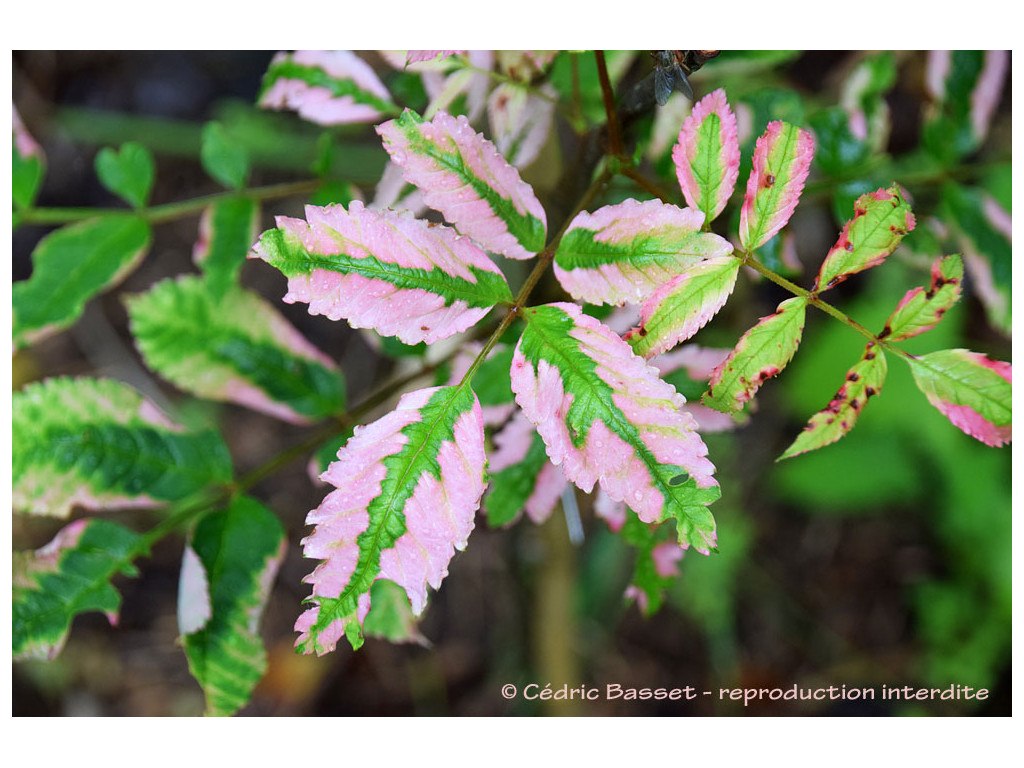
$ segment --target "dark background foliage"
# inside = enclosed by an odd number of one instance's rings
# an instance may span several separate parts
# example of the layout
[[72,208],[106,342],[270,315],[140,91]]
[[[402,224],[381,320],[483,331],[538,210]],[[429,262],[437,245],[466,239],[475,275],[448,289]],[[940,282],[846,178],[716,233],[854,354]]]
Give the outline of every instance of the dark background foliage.
[[[689,554],[662,610],[648,619],[621,598],[632,568],[632,553],[590,513],[588,498],[580,494],[586,538],[580,547],[570,543],[560,514],[539,528],[525,521],[506,531],[489,530],[482,520],[429,606],[421,627],[430,647],[370,641],[356,654],[345,646],[321,659],[294,655],[292,626],[308,589],[300,580],[312,567],[300,557],[305,515],[324,496],[298,461],[253,489],[287,526],[289,549],[263,621],[270,669],[243,715],[759,714],[885,715],[914,713],[1000,715],[1010,714],[1010,449],[989,449],[952,428],[914,389],[908,371],[894,360],[886,388],[848,438],[815,454],[773,463],[810,416],[829,401],[862,341],[823,315],[810,316],[803,346],[786,374],[765,386],[747,427],[707,439],[724,493],[715,507],[721,553],[707,558]],[[252,107],[270,52],[50,52],[14,53],[13,98],[29,130],[44,147],[49,168],[39,206],[118,206],[96,180],[92,162],[98,147],[133,140],[147,145],[158,158],[154,205],[217,192],[198,162],[199,127],[210,118],[247,126],[265,140],[254,160],[253,186],[308,177],[320,131],[289,116],[260,113]],[[204,704],[177,641],[176,600],[182,541],[171,536],[140,564],[139,578],[118,580],[124,599],[119,627],[111,628],[98,613],[79,617],[58,660],[13,666],[15,715],[195,715]],[[14,388],[47,375],[100,375],[121,378],[162,403],[179,403],[183,396],[145,370],[131,344],[120,294],[142,291],[162,276],[191,271],[196,217],[160,225],[149,257],[121,288],[92,302],[77,325],[14,358]],[[502,699],[503,683],[580,686],[762,688],[841,686],[879,690],[877,700],[743,705],[705,696],[689,702],[600,701],[561,704]],[[357,402],[396,366],[345,325],[309,316],[304,308],[279,304],[281,311],[345,370],[351,402]],[[218,418],[241,473],[303,437],[303,430],[236,407],[189,403]],[[828,103],[856,52],[809,52],[782,60],[758,76],[808,99]],[[878,328],[903,293],[923,278],[896,258],[876,275],[841,286],[836,302],[867,327]],[[922,53],[900,56],[898,82],[886,97],[892,114],[891,155],[912,151],[919,141],[924,94]],[[1008,361],[1011,342],[989,327],[979,301],[969,293],[921,348],[968,347]],[[759,317],[786,295],[773,286],[744,280],[708,342],[728,346]],[[807,198],[793,221],[799,255],[813,272],[839,228],[824,198]],[[346,129],[333,134],[351,149],[343,179],[371,190],[386,157],[370,131]],[[881,685],[947,687],[951,684],[990,688],[987,701],[881,702]],[[23,225],[13,233],[13,279],[31,274],[30,252],[47,228]],[[35,548],[51,540],[58,522],[14,516],[15,547]],[[275,299],[284,293],[283,278],[258,264],[246,264],[242,282]],[[524,172],[548,205],[571,207],[540,162]],[[989,145],[1009,156],[1010,85],[1007,81]],[[302,200],[265,205],[265,225],[275,213],[299,214]],[[152,524],[152,512],[117,516],[140,529]],[[701,93],[718,86],[710,64],[697,82]],[[560,156],[574,156],[563,126]],[[918,197],[927,206],[930,188],[922,184]],[[626,78],[641,77],[645,59]]]

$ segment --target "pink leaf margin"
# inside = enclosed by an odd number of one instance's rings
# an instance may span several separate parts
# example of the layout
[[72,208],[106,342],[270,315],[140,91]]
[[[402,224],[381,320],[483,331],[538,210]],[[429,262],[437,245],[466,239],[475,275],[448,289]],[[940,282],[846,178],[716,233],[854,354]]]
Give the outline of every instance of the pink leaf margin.
[[[809,172],[814,152],[814,137],[807,131],[787,124],[781,121],[771,121],[763,135],[756,140],[753,158],[753,166],[748,181],[740,218],[739,235],[743,248],[751,252],[765,243],[787,224],[797,205]],[[786,175],[785,185],[769,211],[763,212],[758,209],[758,200],[776,186],[778,175]],[[786,151],[782,145],[787,133],[795,132],[795,145],[790,156],[783,154],[783,159],[787,161],[784,167],[777,155]],[[751,232],[755,224],[759,231]],[[762,222],[762,217],[767,217],[767,223]]]
[[711,209],[704,211],[707,221],[712,220],[722,212],[734,190],[739,171],[740,155],[736,117],[729,106],[724,89],[719,88],[701,99],[694,107],[679,133],[678,142],[673,148],[672,155],[678,181],[688,205],[692,208],[700,210],[704,192],[693,170],[694,164],[699,161],[698,135],[701,125],[713,114],[720,120],[718,135],[722,146],[716,159],[722,174],[715,189]]

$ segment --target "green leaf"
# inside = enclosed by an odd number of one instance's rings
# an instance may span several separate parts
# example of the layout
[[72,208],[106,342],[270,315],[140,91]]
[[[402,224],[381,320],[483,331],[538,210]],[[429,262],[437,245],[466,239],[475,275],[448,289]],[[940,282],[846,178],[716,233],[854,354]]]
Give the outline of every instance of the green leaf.
[[791,360],[801,340],[806,314],[807,298],[794,297],[779,304],[776,313],[763,318],[743,335],[729,356],[712,374],[708,390],[701,400],[707,406],[726,413],[738,411],[757,391],[764,381],[778,374]]
[[682,269],[680,273],[656,291],[641,309],[639,327],[631,330],[623,337],[638,355],[648,358],[663,353],[692,336],[712,318],[726,302],[734,287],[741,261],[731,256],[710,258]]
[[16,283],[12,288],[13,340],[15,349],[27,346],[73,324],[81,314],[87,301],[100,292],[117,284],[135,268],[149,247],[151,240],[150,226],[138,216],[123,214],[108,214],[61,228],[42,239],[33,252],[33,273],[28,280]]
[[955,254],[938,258],[932,267],[932,282],[928,288],[920,287],[913,289],[906,294],[888,320],[880,338],[885,338],[889,341],[897,341],[911,338],[931,329],[940,321],[945,312],[955,304],[960,297],[964,268],[962,258]]
[[379,579],[373,583],[370,590],[371,608],[364,621],[363,630],[365,636],[381,638],[393,643],[411,642],[426,645],[426,641],[419,632],[417,619],[412,611],[410,600],[402,587],[387,579]]
[[490,474],[487,494],[483,503],[489,526],[500,527],[508,525],[518,519],[538,485],[539,477],[546,466],[550,464],[543,440],[539,434],[531,428],[530,442],[526,454],[521,460]]
[[155,164],[151,153],[142,145],[132,142],[124,143],[118,153],[108,147],[102,149],[98,154],[95,161],[95,169],[104,187],[127,202],[135,209],[144,208],[148,203],[155,176]]
[[664,602],[666,589],[670,587],[678,576],[677,562],[685,553],[673,539],[667,525],[650,525],[641,521],[631,510],[627,510],[625,521],[617,533],[636,550],[636,558],[630,586],[625,594],[635,597],[643,615],[649,616],[659,611]]
[[987,133],[992,113],[998,104],[1009,57],[1007,51],[985,51],[952,50],[930,52],[926,77],[935,101],[922,127],[922,142],[925,148],[944,163],[949,164],[979,148]]
[[854,136],[850,129],[848,113],[840,107],[830,107],[814,114],[808,119],[815,135],[815,161],[819,168],[829,175],[839,177],[853,173],[870,156],[870,148],[868,144]]
[[196,527],[187,546],[181,573],[179,600],[179,626],[190,671],[205,691],[208,715],[221,716],[231,715],[246,704],[266,668],[266,653],[257,627],[285,549],[285,532],[276,516],[260,503],[248,497],[237,497],[226,509],[206,515]]
[[244,187],[249,173],[249,159],[244,145],[232,139],[220,122],[210,122],[203,125],[200,157],[204,170],[214,179],[224,186],[233,189],[240,189]]
[[227,291],[229,287],[237,283],[239,271],[258,235],[259,217],[259,204],[254,200],[243,197],[229,197],[216,202],[204,210],[200,220],[199,238],[193,250],[193,260],[202,269],[213,292],[221,294]]
[[851,275],[881,264],[896,248],[906,234],[914,229],[916,221],[897,184],[886,190],[881,189],[861,196],[854,205],[854,217],[845,224],[836,243],[827,254],[815,282],[815,291],[823,291],[835,286]]
[[40,147],[24,128],[16,109],[13,112],[12,143],[12,198],[15,208],[30,208],[33,204],[45,172],[45,159]]
[[148,292],[126,299],[133,334],[147,365],[179,387],[202,398],[231,401],[299,424],[340,412],[345,406],[345,384],[336,365],[307,341],[275,309],[256,294],[233,285],[220,296],[200,277],[186,275],[174,280],[161,281]]
[[35,383],[14,394],[12,401],[13,503],[16,510],[65,518],[74,505],[96,510],[117,506],[151,507],[182,499],[212,484],[226,483],[233,477],[230,456],[218,432],[210,429],[185,429],[173,423],[133,389],[115,380],[58,378]]
[[515,346],[510,345],[501,347],[492,352],[480,366],[473,377],[473,388],[476,393],[483,408],[502,405],[513,402],[514,396],[511,389],[509,371]]
[[58,655],[66,640],[74,617],[83,613],[97,611],[105,613],[111,624],[116,624],[121,602],[121,596],[109,581],[118,574],[137,575],[131,560],[143,553],[142,536],[114,523],[96,519],[80,519],[63,528],[49,544],[36,552],[15,553],[13,560],[12,648],[15,659],[53,659]]
[[951,225],[964,255],[973,287],[985,307],[989,320],[996,328],[1009,335],[1012,329],[1012,242],[1010,238],[1010,213],[993,198],[977,188],[967,187],[951,182],[944,185],[942,191],[942,207],[945,213],[944,220]]
[[871,342],[867,346],[861,359],[849,371],[842,386],[826,408],[814,415],[801,433],[779,459],[784,459],[823,447],[837,441],[852,429],[869,398],[880,393],[887,373],[887,366],[885,356],[875,343]]
[[922,356],[907,358],[917,385],[931,403],[962,431],[991,446],[999,446],[1011,441],[1012,411],[1012,372],[1009,363],[990,360],[984,356],[964,349],[939,350]]

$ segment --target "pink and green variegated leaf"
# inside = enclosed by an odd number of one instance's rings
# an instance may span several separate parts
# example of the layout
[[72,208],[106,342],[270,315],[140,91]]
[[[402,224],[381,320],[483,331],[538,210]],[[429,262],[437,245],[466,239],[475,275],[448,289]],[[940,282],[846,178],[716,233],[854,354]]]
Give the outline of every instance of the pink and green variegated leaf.
[[932,279],[930,287],[917,287],[907,292],[887,322],[885,327],[879,337],[891,341],[898,341],[914,337],[935,327],[948,309],[958,301],[961,293],[964,270],[963,261],[959,255],[955,254],[937,258],[932,267]]
[[516,259],[529,259],[544,247],[546,236],[546,215],[529,184],[523,181],[518,172],[482,134],[476,133],[465,116],[454,117],[440,111],[428,122],[407,108],[400,117],[376,127],[392,160],[403,168],[406,180],[422,190],[425,203],[441,213],[462,234],[472,238],[488,251]]
[[718,89],[699,100],[684,123],[672,152],[678,180],[688,205],[705,213],[705,222],[710,222],[722,212],[734,190],[739,171],[740,157],[736,118],[729,106],[724,89]]
[[239,271],[259,233],[260,210],[257,201],[243,197],[230,197],[216,202],[204,210],[200,218],[198,239],[193,249],[192,258],[207,277],[212,289],[221,293],[237,282]]
[[688,400],[683,409],[691,414],[697,423],[699,431],[704,434],[733,430],[747,420],[746,414],[727,414],[708,407],[700,403],[700,399],[713,372],[727,357],[732,350],[727,348],[707,348],[692,343],[682,345],[671,352],[651,358],[650,364],[657,368],[662,379]]
[[1009,63],[1009,53],[1004,50],[930,51],[925,75],[926,85],[934,101],[925,117],[922,135],[924,146],[943,159],[951,160],[971,153],[981,145],[987,134],[991,120],[999,104]]
[[448,68],[449,61],[443,59],[436,64],[424,63],[410,67],[422,73],[423,85],[430,99],[423,116],[429,120],[440,112],[464,114],[472,124],[483,114],[492,83],[490,75],[494,65],[494,52],[489,50],[471,50],[465,55],[470,67],[458,68],[446,75],[438,71],[423,71],[428,67],[433,69]]
[[16,108],[12,107],[12,201],[17,208],[28,208],[33,204],[45,171],[45,157],[40,146],[27,131]]
[[398,112],[386,88],[370,66],[351,51],[297,51],[292,53],[282,52],[275,56],[264,76],[258,100],[259,105],[266,108],[295,110],[303,118],[322,125],[333,125],[374,122]]
[[720,310],[733,290],[741,261],[731,256],[716,256],[684,268],[682,272],[659,288],[641,307],[640,324],[623,337],[636,353],[646,358],[661,354],[694,335]]
[[557,247],[554,265],[555,275],[565,290],[576,299],[595,304],[642,303],[661,286],[687,268],[705,259],[726,256],[732,252],[732,244],[716,234],[700,232],[705,217],[701,212],[690,208],[682,208],[656,200],[638,201],[631,199],[604,207],[593,213],[583,212],[575,217]]
[[764,134],[756,140],[753,158],[753,166],[748,181],[740,218],[739,235],[743,250],[750,252],[762,246],[786,225],[797,204],[809,171],[814,151],[814,140],[809,132],[782,121],[769,122]]
[[278,216],[276,229],[265,231],[249,256],[267,261],[289,278],[285,303],[308,302],[310,314],[322,314],[334,320],[345,318],[354,328],[371,328],[386,336],[395,336],[409,346],[423,341],[429,344],[461,332],[478,322],[497,303],[511,302],[511,293],[502,272],[474,242],[445,226],[433,226],[408,214],[370,210],[354,200],[347,211],[342,205],[306,206],[307,221]]
[[533,523],[541,524],[550,516],[568,483],[560,468],[549,462],[541,436],[520,410],[494,438],[494,449],[489,455],[489,488],[483,504],[490,525],[496,527],[510,525],[518,520],[523,510]]
[[120,507],[153,507],[182,499],[210,485],[228,483],[232,476],[231,458],[218,432],[211,429],[186,429],[171,422],[138,392],[115,380],[58,378],[31,384],[13,395],[12,403],[13,473],[12,501],[15,509],[39,515],[67,517],[74,505],[93,510]]
[[513,83],[503,83],[492,91],[488,101],[488,116],[495,145],[500,153],[515,167],[524,168],[534,161],[547,140],[551,129],[557,95],[553,85],[547,84],[536,91]]
[[118,213],[108,214],[64,227],[49,234],[39,242],[32,254],[33,272],[29,279],[15,283],[12,289],[13,347],[18,349],[40,341],[73,324],[84,310],[86,303],[97,294],[118,284],[140,263],[150,245],[152,233],[149,224],[137,216]]
[[1012,442],[1012,368],[1009,363],[991,360],[981,354],[964,349],[952,349],[939,351],[908,359],[917,386],[926,396],[929,402],[948,418],[954,425],[972,437],[988,445],[997,447]]
[[964,256],[965,265],[972,289],[985,308],[990,322],[1007,336],[1012,334],[1012,219],[1009,208],[1010,200],[1001,205],[996,199],[982,190],[949,182],[942,187],[943,220],[949,223]]
[[229,716],[246,704],[266,669],[266,653],[259,631],[259,622],[286,547],[285,533],[276,516],[259,502],[247,497],[237,497],[227,508],[207,515],[197,524],[186,547],[180,578],[178,611],[182,642],[191,673],[203,688],[207,704],[206,715]]
[[614,501],[625,501],[646,522],[675,519],[679,544],[706,553],[716,545],[715,522],[707,506],[721,496],[706,449],[691,417],[679,410],[685,399],[657,377],[657,371],[633,353],[629,345],[574,304],[559,303],[523,310],[527,325],[513,356],[511,379],[517,402],[542,437],[549,457],[580,488],[589,493],[597,482]]
[[304,556],[323,561],[304,580],[313,585],[310,608],[298,618],[295,628],[300,635],[295,645],[303,652],[321,655],[333,650],[343,634],[356,649],[362,644],[364,620],[371,606],[371,586],[379,579],[391,580],[406,590],[414,615],[420,615],[426,606],[427,586],[439,588],[455,550],[465,548],[485,485],[484,431],[479,403],[469,386],[427,388],[403,395],[395,410],[373,423],[358,429],[321,478],[336,487],[305,520],[316,529],[303,540]]
[[234,284],[223,292],[212,289],[207,280],[194,275],[185,275],[173,280],[163,280],[145,293],[126,298],[132,333],[146,365],[180,388],[201,398],[233,402],[293,423],[306,423],[343,411],[345,400],[344,380],[336,364],[306,340],[286,319],[261,297]]
[[853,428],[868,399],[880,393],[887,373],[887,365],[884,353],[872,342],[867,345],[862,357],[847,373],[843,384],[831,401],[824,409],[813,416],[797,438],[779,458],[784,459],[826,446],[839,440]]
[[409,64],[432,61],[443,59],[455,54],[465,53],[465,50],[410,50],[406,52],[406,63]]
[[846,222],[835,245],[829,251],[821,267],[815,283],[815,291],[824,291],[841,282],[851,275],[881,264],[896,248],[907,233],[915,228],[915,220],[909,205],[903,197],[898,186],[894,185],[887,190],[881,189],[858,197],[854,207],[854,217]]
[[807,298],[795,297],[782,302],[775,313],[763,318],[742,336],[730,355],[712,373],[708,390],[701,401],[707,406],[726,413],[738,411],[753,397],[764,381],[780,373],[793,357],[801,340],[806,314]]
[[115,523],[97,519],[80,519],[63,528],[49,544],[34,552],[14,553],[12,579],[12,649],[14,659],[54,659],[65,644],[73,619],[79,614],[98,611],[104,614],[112,625],[116,625],[122,598],[110,581],[119,574],[134,576],[137,572],[131,561],[145,553],[145,542],[141,536]]

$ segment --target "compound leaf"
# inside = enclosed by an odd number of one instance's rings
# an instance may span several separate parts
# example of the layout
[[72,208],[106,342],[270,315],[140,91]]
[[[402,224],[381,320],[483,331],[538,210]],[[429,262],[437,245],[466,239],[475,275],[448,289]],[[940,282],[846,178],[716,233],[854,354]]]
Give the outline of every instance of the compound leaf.
[[234,402],[294,423],[305,423],[342,411],[345,400],[344,381],[337,366],[303,337],[283,316],[256,294],[234,285],[222,293],[213,292],[206,281],[195,275],[188,275],[162,281],[145,293],[126,298],[133,336],[147,365],[180,388],[202,398]]
[[296,622],[297,646],[303,653],[326,654],[344,634],[356,649],[363,643],[363,623],[371,606],[371,588],[377,579],[391,580],[406,590],[414,615],[420,615],[426,604],[428,584],[438,589],[455,549],[464,549],[485,487],[485,463],[483,423],[479,403],[469,386],[424,388],[402,396],[395,410],[370,425],[358,428],[321,478],[336,487],[305,520],[316,528],[303,542],[305,556],[323,561],[304,580],[314,586],[309,602],[313,604]]
[[260,503],[248,497],[237,497],[225,509],[208,514],[196,525],[185,551],[180,578],[178,613],[183,645],[191,673],[202,687],[206,697],[208,715],[225,716],[233,714],[247,702],[266,668],[266,653],[259,632],[259,622],[285,549],[285,532],[276,516]]
[[523,181],[518,172],[482,134],[476,133],[465,116],[455,117],[440,111],[429,122],[407,108],[401,116],[376,128],[392,161],[403,169],[405,179],[420,189],[427,205],[441,213],[461,234],[469,236],[487,250],[514,259],[528,259],[544,247],[546,236],[546,215],[529,184]]
[[706,553],[715,546],[715,522],[707,506],[721,496],[706,449],[690,415],[679,410],[685,399],[657,377],[657,371],[633,353],[628,344],[573,304],[559,303],[523,310],[527,325],[512,361],[512,387],[518,403],[543,438],[550,460],[561,467],[566,477],[587,493],[598,483],[614,501],[626,501],[646,523],[675,519],[679,544]]
[[369,327],[386,336],[397,336],[404,344],[432,343],[465,330],[481,319],[496,303],[511,302],[511,293],[502,272],[474,242],[445,226],[433,226],[406,213],[370,210],[354,200],[347,211],[342,206],[306,207],[307,221],[278,216],[278,228],[264,232],[249,258],[262,258],[289,278],[285,303],[306,302],[311,314],[322,314],[334,320],[345,318],[354,328]]
[[53,659],[58,655],[66,640],[74,617],[82,613],[96,611],[104,613],[113,626],[117,623],[122,598],[109,581],[118,574],[133,576],[137,573],[131,561],[141,554],[142,537],[126,528],[106,520],[80,519],[63,528],[50,543],[35,552],[13,553],[12,645],[14,659]]
[[233,477],[230,456],[219,434],[213,430],[187,430],[173,423],[133,389],[115,380],[57,378],[27,385],[12,398],[13,463],[13,504],[16,509],[34,514],[67,517],[73,505],[95,510],[116,506],[151,507],[179,500],[213,483],[226,483]]
[[150,245],[151,233],[149,225],[139,217],[127,214],[107,214],[100,217],[64,227],[43,238],[32,253],[33,272],[29,279],[14,284],[12,291],[13,323],[13,341],[15,349],[37,342],[74,323],[81,314],[87,301],[100,292],[117,284],[138,265]]
[[606,206],[593,213],[583,212],[575,217],[556,248],[554,272],[562,287],[576,299],[595,304],[639,303],[647,299],[663,284],[703,259],[726,256],[732,252],[732,245],[719,235],[699,231],[705,219],[700,211],[690,208],[682,208],[656,200],[638,201],[631,199],[619,204]]

